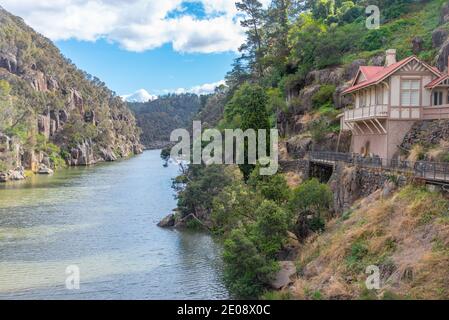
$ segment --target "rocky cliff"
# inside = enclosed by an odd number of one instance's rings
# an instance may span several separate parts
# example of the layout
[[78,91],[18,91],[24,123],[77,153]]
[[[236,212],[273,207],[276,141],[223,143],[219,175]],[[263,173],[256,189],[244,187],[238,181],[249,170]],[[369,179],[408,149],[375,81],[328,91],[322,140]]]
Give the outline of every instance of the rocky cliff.
[[53,168],[64,163],[72,166],[93,164],[103,161],[111,161],[141,152],[139,133],[134,116],[122,101],[99,80],[78,69],[75,65],[61,55],[59,51],[50,41],[27,26],[22,19],[12,15],[0,7],[0,164],[1,180],[16,179],[23,178],[25,168],[36,172],[49,172],[44,168]]

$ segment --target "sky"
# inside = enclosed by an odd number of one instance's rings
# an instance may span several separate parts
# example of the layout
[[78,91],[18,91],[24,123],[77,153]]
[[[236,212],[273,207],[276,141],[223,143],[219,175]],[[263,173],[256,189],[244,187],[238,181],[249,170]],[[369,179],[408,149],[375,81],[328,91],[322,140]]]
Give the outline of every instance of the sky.
[[[159,95],[171,92],[193,92],[199,94],[211,92],[215,86],[221,84],[233,61],[238,54],[238,48],[245,39],[244,31],[240,26],[241,15],[237,11],[233,0],[38,0],[2,0],[1,5],[10,12],[21,17],[34,29],[54,41],[64,55],[71,60],[80,68],[104,81],[110,89],[123,96],[129,96],[136,92],[151,95]],[[262,0],[265,6],[270,0]]]

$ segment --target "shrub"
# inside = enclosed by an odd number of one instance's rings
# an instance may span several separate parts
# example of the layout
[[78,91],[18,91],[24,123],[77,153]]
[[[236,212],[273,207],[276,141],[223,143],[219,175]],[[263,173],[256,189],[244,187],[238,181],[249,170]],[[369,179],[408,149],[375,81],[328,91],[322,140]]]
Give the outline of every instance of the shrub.
[[327,105],[332,104],[333,100],[333,94],[335,93],[336,87],[333,85],[324,85],[320,87],[320,88],[312,97],[312,101],[313,105],[315,108],[319,108],[325,105]]
[[223,259],[225,264],[224,273],[224,279],[230,291],[240,298],[257,298],[263,293],[265,284],[271,280],[273,275],[279,268],[278,264],[273,260],[269,259],[259,251],[254,243],[247,235],[243,229],[237,229],[232,232],[230,236],[225,242],[224,246]]
[[307,181],[294,190],[292,196],[290,203],[290,207],[292,211],[297,212],[303,212],[310,211],[319,213],[326,210],[329,210],[332,204],[333,200],[333,196],[332,192],[329,187],[325,184],[321,184],[317,179],[312,179]]

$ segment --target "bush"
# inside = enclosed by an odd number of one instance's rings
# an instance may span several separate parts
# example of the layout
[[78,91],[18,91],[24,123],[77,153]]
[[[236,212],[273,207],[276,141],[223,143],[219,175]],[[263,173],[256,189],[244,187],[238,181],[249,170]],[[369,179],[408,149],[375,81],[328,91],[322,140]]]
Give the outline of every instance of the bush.
[[254,170],[249,179],[248,183],[253,189],[261,194],[265,199],[274,201],[279,204],[285,203],[289,200],[290,196],[290,190],[285,179],[282,175],[278,174],[271,176],[261,176],[259,173],[260,168],[256,166],[256,170]]
[[333,95],[336,91],[336,87],[333,85],[324,85],[320,87],[320,88],[312,97],[312,101],[313,105],[315,108],[319,108],[325,105],[329,105],[332,104],[333,100]]
[[257,298],[263,293],[265,286],[272,278],[272,276],[279,268],[278,264],[273,260],[269,259],[258,250],[256,246],[243,229],[237,229],[232,232],[230,236],[225,242],[224,246],[223,259],[225,264],[224,273],[224,280],[231,292],[241,298]]

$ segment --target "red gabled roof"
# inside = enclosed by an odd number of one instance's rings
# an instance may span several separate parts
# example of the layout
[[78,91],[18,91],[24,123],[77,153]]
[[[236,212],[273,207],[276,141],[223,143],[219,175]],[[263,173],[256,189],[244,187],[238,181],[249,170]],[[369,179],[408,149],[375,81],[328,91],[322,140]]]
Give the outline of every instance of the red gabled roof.
[[425,86],[426,88],[431,89],[439,85],[440,83],[449,78],[449,74],[445,74],[437,78]]
[[[386,78],[411,61],[416,60],[421,63],[425,66],[431,71],[435,74],[440,77],[441,73],[436,68],[428,66],[428,65],[418,60],[418,58],[414,56],[411,56],[387,67],[379,67],[361,66],[357,75],[353,82],[352,86],[341,93],[343,94],[347,94],[378,83],[382,81]],[[356,85],[355,82],[358,77],[359,73],[364,74],[366,80]]]

